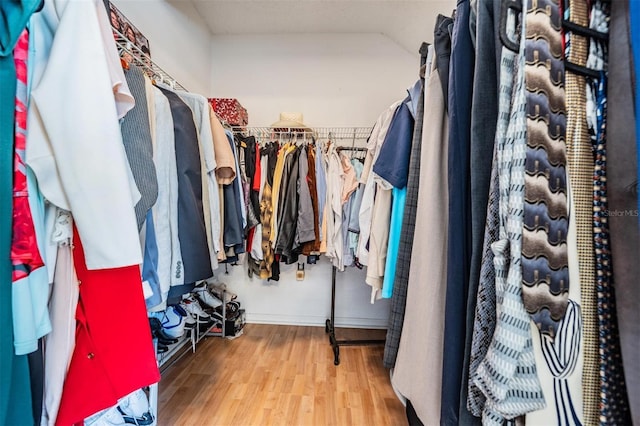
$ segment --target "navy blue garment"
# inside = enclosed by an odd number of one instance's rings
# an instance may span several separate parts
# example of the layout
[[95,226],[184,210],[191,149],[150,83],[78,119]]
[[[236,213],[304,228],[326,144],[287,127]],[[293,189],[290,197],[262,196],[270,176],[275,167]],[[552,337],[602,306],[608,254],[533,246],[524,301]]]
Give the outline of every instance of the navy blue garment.
[[441,425],[459,425],[460,392],[462,387],[462,374],[464,359],[466,328],[466,311],[471,255],[471,249],[470,150],[471,109],[475,54],[469,31],[469,0],[458,0],[452,38],[452,47],[450,65],[449,96],[449,140],[448,163],[449,217],[448,226],[447,281],[444,336],[441,415]]
[[[239,191],[239,186],[236,180],[240,178],[241,174],[239,169],[233,182],[223,186],[224,206],[224,223],[223,240],[225,249],[233,248],[234,255],[228,256],[224,263],[235,263],[238,259],[237,255],[244,252],[244,229],[242,219],[242,208],[241,195]],[[235,156],[238,157],[233,138],[226,132],[227,139]]]
[[448,105],[449,101],[448,97],[449,89],[449,68],[451,52],[451,32],[454,20],[452,18],[442,15],[438,15],[436,22],[434,33],[434,46],[436,58],[436,66],[441,82],[445,106],[445,111],[448,111]]
[[180,98],[177,94],[163,88],[158,87],[169,101],[174,125],[175,146],[178,181],[178,230],[184,277],[182,282],[188,284],[209,278],[213,275],[207,239],[202,198],[202,187],[201,166],[197,132],[193,118],[193,112]]
[[[411,108],[411,96],[407,96],[397,110],[393,118],[378,157],[373,167],[373,171],[396,188],[402,189],[406,187],[408,176],[409,163],[412,143],[414,123],[415,123]],[[414,103],[418,101],[417,96]]]
[[[502,44],[499,39],[501,0],[477,0],[476,60],[474,76],[474,88],[471,118],[470,171],[471,187],[472,252],[466,314],[466,333],[463,375],[459,413],[461,425],[480,425],[480,418],[472,415],[467,408],[468,379],[473,328],[475,315],[487,211],[493,151],[498,114],[498,72],[500,65]],[[474,34],[475,28],[471,28],[471,34]]]

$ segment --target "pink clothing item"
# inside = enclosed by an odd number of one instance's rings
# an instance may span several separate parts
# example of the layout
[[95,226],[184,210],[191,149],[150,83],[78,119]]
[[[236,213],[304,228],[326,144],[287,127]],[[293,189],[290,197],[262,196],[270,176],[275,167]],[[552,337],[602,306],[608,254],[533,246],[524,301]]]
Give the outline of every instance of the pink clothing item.
[[358,185],[358,181],[355,170],[352,165],[349,158],[346,155],[342,154],[340,155],[343,171],[343,187],[341,197],[341,201],[344,205],[349,199],[352,193],[357,189]]
[[25,156],[26,142],[27,112],[27,64],[29,41],[29,32],[25,28],[19,39],[14,50],[14,57],[17,79],[17,86],[15,108],[15,128],[13,205],[11,260],[13,266],[12,281],[15,282],[26,277],[34,270],[44,266],[38,247],[28,196]]

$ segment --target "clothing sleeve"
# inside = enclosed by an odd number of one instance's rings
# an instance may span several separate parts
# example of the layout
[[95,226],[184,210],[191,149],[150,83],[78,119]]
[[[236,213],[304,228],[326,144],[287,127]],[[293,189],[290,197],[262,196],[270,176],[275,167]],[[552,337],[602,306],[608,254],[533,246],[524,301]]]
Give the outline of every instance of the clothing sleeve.
[[106,56],[113,94],[115,99],[117,112],[119,119],[123,118],[135,105],[135,100],[128,86],[114,39],[111,25],[104,4],[102,0],[93,0],[96,8],[102,41],[104,49],[107,54]]
[[222,125],[216,116],[211,106],[208,107],[211,127],[214,147],[216,166],[215,172],[219,184],[226,185],[232,183],[234,180],[237,172],[236,167],[235,158],[228,141],[224,129]]
[[398,188],[402,188],[406,187],[408,176],[408,171],[413,134],[414,120],[409,107],[406,102],[403,101],[392,121],[377,159],[373,167],[373,172],[394,187]]

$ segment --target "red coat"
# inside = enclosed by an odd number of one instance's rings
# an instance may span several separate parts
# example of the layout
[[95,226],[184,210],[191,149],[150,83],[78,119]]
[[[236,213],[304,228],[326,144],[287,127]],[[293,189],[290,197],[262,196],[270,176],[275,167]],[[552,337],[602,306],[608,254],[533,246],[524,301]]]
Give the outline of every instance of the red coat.
[[74,424],[95,413],[116,404],[119,399],[140,388],[158,382],[160,377],[155,356],[142,288],[139,265],[113,269],[87,270],[82,246],[77,231],[74,226],[74,262],[77,274],[80,295],[76,313],[76,344],[64,385],[61,404],[55,424],[64,426]]

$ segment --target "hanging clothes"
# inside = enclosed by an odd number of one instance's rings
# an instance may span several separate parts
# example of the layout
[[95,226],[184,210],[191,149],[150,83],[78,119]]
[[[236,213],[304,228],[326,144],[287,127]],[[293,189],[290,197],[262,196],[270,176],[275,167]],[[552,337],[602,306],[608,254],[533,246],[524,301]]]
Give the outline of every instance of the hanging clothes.
[[278,150],[276,163],[274,173],[272,192],[272,221],[270,237],[270,243],[273,248],[275,248],[275,244],[278,236],[278,223],[280,211],[280,195],[283,175],[285,160],[286,156],[290,153],[292,146],[288,144],[285,144]]
[[158,256],[157,270],[162,302],[152,309],[155,310],[165,310],[175,265],[182,264],[182,257],[178,232],[178,179],[174,137],[174,124],[169,101],[157,87],[152,87],[148,95],[153,96],[155,114],[153,132],[156,136],[156,143],[153,155],[158,181],[158,195],[156,204],[152,207],[152,211]]
[[[638,197],[636,177],[638,173],[637,150],[636,144],[637,136],[635,127],[628,124],[634,121],[634,111],[633,94],[630,90],[634,76],[634,66],[630,57],[629,44],[630,34],[639,35],[630,32],[629,13],[630,2],[626,0],[611,2],[610,40],[616,40],[609,47],[607,135],[607,187],[609,207],[610,212],[634,212],[637,208]],[[640,324],[637,307],[640,306],[640,291],[636,283],[640,280],[640,263],[637,258],[640,248],[640,229],[638,218],[632,214],[610,214],[609,218],[611,251],[616,303],[622,356],[625,368],[625,379],[633,424],[640,424],[640,378],[634,366],[640,365]],[[639,69],[636,62],[635,69]]]
[[422,87],[422,81],[418,80],[408,91],[409,95],[397,111],[381,150],[380,155],[373,168],[374,173],[384,181],[385,186],[392,186],[392,202],[388,250],[386,259],[381,297],[386,298],[391,298],[396,272],[396,263],[400,240],[400,236],[406,196],[406,191],[416,111]]
[[227,253],[227,258],[224,262],[233,262],[237,261],[237,255],[244,252],[244,239],[243,206],[244,202],[242,198],[240,179],[241,174],[236,154],[235,145],[232,134],[225,132],[227,144],[231,149],[234,159],[236,175],[232,182],[223,186],[224,196],[224,246]]
[[153,162],[153,151],[146,97],[144,72],[134,64],[130,64],[129,69],[125,71],[125,78],[135,100],[136,105],[123,119],[121,126],[122,137],[128,162],[132,172],[137,187],[142,197],[135,206],[135,211],[138,229],[141,230],[148,211],[150,210],[157,200],[158,194],[158,184],[155,166]]
[[425,80],[430,75],[434,52],[434,46],[423,43],[420,50],[421,56],[421,66],[420,78],[422,82],[422,87],[417,106],[407,182],[407,196],[405,204],[405,211],[403,217],[400,243],[398,248],[397,271],[394,279],[393,292],[385,345],[383,362],[386,368],[394,368],[405,314],[407,288],[415,228],[417,200],[420,172],[420,161],[423,133]]
[[[396,362],[392,377],[392,384],[402,395],[410,401],[418,416],[425,424],[439,423],[441,395],[440,388],[442,371],[445,289],[446,276],[447,210],[447,145],[443,143],[448,137],[448,119],[445,111],[443,93],[437,66],[439,58],[435,56],[425,90],[423,138],[420,162],[420,182],[429,182],[429,185],[420,185],[418,196],[413,252],[420,253],[419,262],[412,261],[410,266],[405,315]],[[430,309],[423,308],[425,299],[430,301]],[[429,232],[426,239],[424,232]]]
[[[475,13],[475,25],[471,30],[476,52],[474,68],[473,95],[471,106],[470,151],[470,171],[471,253],[468,290],[467,294],[465,347],[461,396],[468,395],[469,370],[476,303],[483,250],[492,163],[488,159],[492,158],[498,114],[498,98],[499,74],[502,49],[495,36],[500,32],[502,0],[489,0],[472,3],[472,18]],[[459,421],[464,424],[479,425],[480,420],[472,415],[467,406],[467,399],[462,397],[459,408]]]
[[[79,282],[80,294],[76,315],[78,323],[76,330],[75,346],[64,384],[56,425],[74,424],[103,409],[115,405],[119,399],[140,388],[158,382],[160,378],[145,307],[138,264],[130,267],[92,271],[86,268],[83,247],[78,233],[74,226],[73,245],[73,259]],[[128,351],[112,351],[123,341],[127,342]],[[123,308],[120,315],[110,315],[115,305]],[[87,388],[92,390],[92,398],[86,398]]]
[[203,196],[203,206],[207,236],[207,240],[210,252],[211,265],[212,271],[218,268],[217,254],[221,249],[219,242],[221,230],[220,221],[220,198],[216,175],[218,165],[214,150],[214,142],[209,111],[209,105],[207,99],[200,95],[183,92],[176,92],[193,111],[195,122],[198,129],[201,165]]
[[[314,253],[319,251],[320,247],[320,196],[318,188],[318,177],[316,153],[316,146],[311,144],[306,146],[307,152],[307,158],[308,162],[307,167],[308,172],[306,178],[309,189],[309,193],[311,200],[311,204],[313,216],[313,226],[314,232],[313,241],[310,240],[302,245],[302,254],[306,256],[316,255]],[[324,199],[322,204],[324,205]]]
[[[346,203],[345,205],[343,221],[343,232],[345,232],[345,246],[344,251],[349,258],[348,266],[360,266],[357,256],[357,249],[360,229],[358,217],[361,206],[364,189],[363,185],[359,184],[348,200],[348,208]],[[356,159],[352,159],[351,164],[355,172],[356,180],[359,183],[364,167],[363,163]]]
[[[107,56],[101,36],[98,12],[104,9],[102,3],[88,2],[69,2],[66,8],[46,7],[39,13],[60,24],[57,29],[48,27],[44,20],[34,22],[34,31],[41,31],[44,37],[52,36],[55,29],[54,45],[64,45],[69,42],[67,31],[71,26],[82,30],[84,35],[72,53],[66,48],[51,48],[52,55],[46,58],[48,49],[41,49],[42,56],[37,56],[38,67],[46,67],[40,81],[34,81],[29,112],[30,131],[26,154],[27,162],[36,174],[43,195],[54,205],[72,211],[80,233],[84,237],[88,267],[93,269],[118,267],[143,263],[133,207],[140,197],[127,162],[118,121],[133,105],[133,98],[129,95],[130,102],[117,109],[114,103],[114,86],[124,98],[125,79],[111,38],[111,43],[116,63],[122,77],[111,78],[108,65],[113,55]],[[70,54],[96,56],[96,61],[83,61],[83,67],[75,67],[71,74],[67,66]],[[90,176],[97,170],[101,171],[101,179],[77,179],[77,176]],[[73,98],[74,102],[65,103],[62,110],[59,102],[54,102],[62,96]],[[102,167],[105,161],[111,162],[108,169]],[[86,114],[95,119],[81,119]],[[39,76],[42,68],[34,71]],[[75,27],[80,21],[82,28]]]
[[471,223],[469,166],[470,144],[471,108],[475,54],[469,30],[470,8],[470,1],[458,0],[456,8],[451,49],[448,109],[450,120],[448,161],[449,173],[448,187],[449,193],[448,261],[445,322],[444,360],[442,376],[442,395],[441,422],[445,425],[456,425],[460,422],[458,418],[464,354],[465,320],[460,313],[466,310],[471,254]]
[[276,262],[271,244],[271,234],[273,217],[272,189],[274,182],[274,177],[278,155],[278,147],[277,143],[272,143],[267,145],[262,152],[266,156],[265,181],[261,202],[261,222],[263,227],[261,238],[263,259],[260,263],[260,278],[264,280],[272,278],[277,279],[273,274],[272,265]]
[[15,98],[15,146],[14,169],[13,225],[11,257],[13,265],[13,283],[12,287],[14,348],[17,355],[24,355],[36,351],[38,347],[38,339],[51,331],[51,325],[48,314],[47,299],[49,288],[48,273],[40,254],[45,248],[43,239],[44,217],[44,203],[33,174],[24,163],[24,153],[26,144],[28,95],[27,86],[27,64],[29,33],[25,28],[13,51],[17,78],[17,90]]
[[298,258],[294,250],[294,241],[297,230],[298,195],[297,186],[299,167],[298,163],[300,151],[297,147],[293,146],[290,152],[286,157],[284,161],[283,173],[279,196],[278,223],[278,234],[274,250],[276,254],[282,255],[282,260],[287,264],[295,263]]
[[215,156],[216,164],[216,176],[219,184],[223,185],[230,184],[234,179],[236,175],[236,166],[233,152],[229,145],[224,128],[215,114],[215,113],[209,104],[209,114],[212,132]]
[[[7,325],[0,336],[0,368],[7,379],[0,382],[0,422],[7,423],[33,422],[38,420],[32,418],[28,360],[26,356],[15,356],[13,340],[12,294],[12,265],[10,260],[12,236],[12,217],[11,210],[4,208],[0,217],[2,221],[0,225],[0,249],[3,262],[0,266],[1,279],[0,284],[0,320]],[[0,31],[0,173],[0,179],[3,189],[0,195],[2,206],[12,206],[12,181],[14,148],[14,117],[17,82],[14,54],[14,49],[30,17],[39,6],[39,1],[29,1],[27,2],[1,2],[0,8],[5,24]]]
[[52,330],[45,338],[46,349],[45,354],[45,389],[43,401],[42,425],[54,426],[59,410],[67,369],[71,361],[75,345],[76,331],[76,322],[75,313],[77,308],[79,293],[78,280],[73,262],[73,256],[71,247],[72,231],[71,217],[65,213],[61,218],[63,223],[66,223],[65,232],[56,234],[59,241],[58,252],[54,266],[55,274],[52,285],[50,314],[52,325]]
[[[599,79],[589,81],[587,89],[587,115],[595,158],[593,176],[593,223],[595,258],[599,348],[600,394],[599,416],[601,423],[614,424],[631,424],[631,418],[621,353],[614,287],[611,253],[608,212],[607,181],[607,93],[608,78],[604,72],[605,65],[609,62],[606,45],[596,40],[590,39],[587,67],[602,72]],[[609,33],[609,5],[600,1],[592,3],[589,27],[604,33]]]
[[[29,106],[29,132],[26,154],[27,164],[35,172],[43,194],[49,201],[47,211],[48,219],[45,234],[51,236],[56,224],[56,208],[70,210],[78,229],[75,241],[82,239],[86,256],[73,266],[84,271],[78,307],[74,309],[74,291],[53,299],[65,305],[52,306],[52,312],[63,312],[54,325],[63,324],[71,327],[71,333],[76,332],[75,345],[62,335],[60,361],[47,367],[68,371],[57,417],[48,417],[49,422],[72,423],[111,405],[131,391],[160,380],[147,321],[139,266],[142,256],[134,207],[141,198],[126,156],[118,121],[135,105],[121,67],[103,3],[94,1],[79,2],[45,3],[44,8],[31,22],[31,29],[40,35],[36,39],[31,102]],[[126,360],[103,349],[118,344],[119,336],[133,341],[134,356],[128,353]],[[59,245],[47,239],[46,260],[54,266]],[[115,304],[124,307],[114,323],[101,310]],[[94,58],[75,67],[67,68],[71,60],[69,55]],[[69,273],[57,285],[77,289],[77,283]],[[70,96],[75,102],[62,103],[54,101],[62,96]],[[96,396],[88,402],[84,393],[89,386]],[[50,399],[45,403],[54,413],[58,403]],[[73,318],[74,310],[81,321],[76,330]],[[121,299],[122,293],[127,294],[125,305],[114,297]],[[75,29],[80,30],[84,36],[77,40]],[[72,38],[74,50],[65,48]],[[95,366],[96,355],[104,368]],[[21,388],[15,387],[11,391],[19,394]],[[65,356],[74,351],[71,361]],[[62,382],[52,383],[54,390]],[[118,377],[121,371],[127,378]]]
[[[511,37],[518,39],[514,34],[519,34],[519,54],[503,50],[503,63],[501,83],[510,90],[501,90],[501,94],[510,101],[508,115],[501,110],[495,147],[499,194],[498,201],[498,215],[499,219],[498,240],[493,244],[495,276],[496,308],[499,313],[496,318],[495,329],[484,358],[480,363],[474,377],[474,383],[484,394],[486,398],[482,414],[483,424],[501,424],[506,419],[511,419],[545,407],[545,402],[537,374],[529,318],[523,302],[522,288],[523,272],[521,266],[523,249],[522,240],[524,217],[525,166],[527,138],[527,101],[525,91],[525,63],[524,50],[528,20],[522,18],[518,27],[519,33],[514,31],[515,22],[511,21],[507,28],[512,32]],[[506,76],[513,74],[517,75],[511,82]],[[527,398],[519,397],[522,392],[527,392]]]
[[[374,202],[376,195],[376,184],[374,180],[373,166],[378,158],[380,149],[384,141],[390,125],[395,113],[401,102],[399,101],[392,105],[379,116],[374,126],[371,134],[367,142],[367,153],[360,182],[365,185],[359,218],[360,230],[361,232],[358,245],[358,257],[361,264],[368,265],[369,259],[369,248]],[[375,289],[372,289],[372,299],[375,295]]]
[[[177,94],[169,90],[159,87],[163,95],[168,99],[174,124],[174,137],[178,182],[178,232],[182,261],[173,265],[172,286],[169,297],[177,297],[190,291],[193,284],[198,281],[210,278],[212,274],[210,255],[206,235],[202,198],[202,188],[201,165],[198,143],[198,137],[191,109],[183,102]],[[187,285],[179,290],[175,286]]]
[[328,149],[327,156],[327,194],[325,218],[326,222],[326,254],[331,260],[333,265],[340,271],[344,271],[344,260],[343,256],[344,244],[342,230],[342,217],[343,213],[342,202],[344,183],[344,169],[341,162],[339,154],[334,144],[331,144]]
[[[316,163],[315,165],[316,177],[315,175],[318,204],[318,213],[319,235],[320,243],[326,245],[326,240],[322,238],[326,231],[323,227],[325,210],[327,185],[326,178],[326,170],[323,153],[320,145],[316,145],[315,158]],[[323,251],[319,246],[318,250]]]
[[315,240],[315,229],[314,225],[317,221],[314,216],[314,212],[309,179],[309,161],[307,147],[300,147],[298,162],[298,169],[297,192],[298,199],[297,214],[297,225],[292,249],[295,253],[302,254],[302,248],[304,244]]

